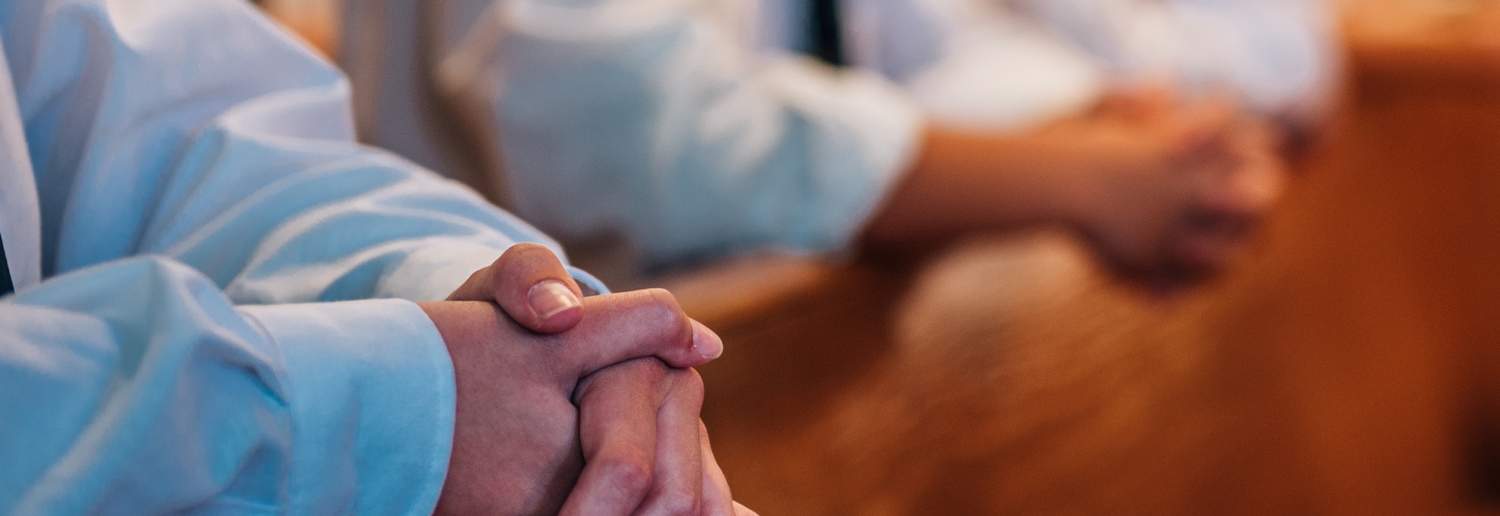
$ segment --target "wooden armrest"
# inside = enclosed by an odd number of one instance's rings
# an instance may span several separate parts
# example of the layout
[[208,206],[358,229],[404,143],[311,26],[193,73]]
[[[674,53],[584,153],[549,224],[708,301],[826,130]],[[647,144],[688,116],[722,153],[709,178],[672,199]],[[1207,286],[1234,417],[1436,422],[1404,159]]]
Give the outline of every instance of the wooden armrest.
[[830,287],[839,265],[813,258],[780,254],[733,258],[688,270],[675,272],[652,279],[649,283],[665,288],[673,293],[687,314],[715,329],[734,327],[773,316],[784,307]]

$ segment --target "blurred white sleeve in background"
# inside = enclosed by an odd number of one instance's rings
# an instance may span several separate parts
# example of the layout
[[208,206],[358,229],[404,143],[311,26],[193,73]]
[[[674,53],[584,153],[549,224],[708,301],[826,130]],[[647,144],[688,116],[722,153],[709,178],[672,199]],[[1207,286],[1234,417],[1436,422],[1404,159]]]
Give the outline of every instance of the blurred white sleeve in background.
[[1235,93],[1246,107],[1272,117],[1295,121],[1320,117],[1329,107],[1341,69],[1336,32],[1335,5],[1319,0],[993,0],[1010,6],[1082,48],[1120,80],[1168,79],[1189,94],[1219,89]]

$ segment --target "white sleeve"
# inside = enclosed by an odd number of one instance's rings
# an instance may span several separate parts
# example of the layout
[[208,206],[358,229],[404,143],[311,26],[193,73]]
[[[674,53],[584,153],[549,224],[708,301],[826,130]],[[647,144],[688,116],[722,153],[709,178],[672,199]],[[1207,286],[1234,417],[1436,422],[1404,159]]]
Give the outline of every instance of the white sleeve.
[[1246,106],[1269,115],[1305,116],[1328,108],[1340,69],[1332,8],[1327,0],[1177,0],[1142,2],[1127,0],[1012,0],[1035,18],[1083,48],[1113,72],[1127,76],[1165,75],[1177,80],[1187,91],[1222,88],[1238,93]]
[[876,69],[902,84],[935,123],[991,130],[1024,131],[1089,109],[1097,103],[1105,86],[1102,72],[1086,53],[989,0],[849,0],[844,3],[849,16],[846,22],[857,64]]
[[451,365],[440,338],[420,309],[408,301],[384,300],[236,308],[204,276],[180,264],[156,257],[119,260],[55,278],[0,301],[0,457],[0,512],[19,515],[204,513],[209,514],[415,514],[431,512],[440,492],[451,444],[454,403]]
[[1144,69],[1159,71],[1163,59],[1170,61],[1167,57],[1157,56],[1157,46],[1173,46],[1160,40],[1173,38],[1168,7],[1160,1],[1114,0],[986,0],[994,4],[1000,4],[1032,20],[1086,52],[1105,69],[1115,73],[1127,73]]
[[464,112],[485,114],[491,144],[502,149],[515,208],[531,221],[564,238],[585,238],[623,232],[647,265],[748,248],[778,247],[811,252],[838,250],[852,242],[915,153],[923,120],[917,107],[895,87],[867,72],[837,73],[801,58],[752,56],[742,22],[727,14],[736,2],[709,0],[513,0],[493,3],[481,16],[469,18],[451,50],[440,58],[437,73],[440,86]]
[[1310,119],[1325,115],[1331,105],[1341,67],[1335,34],[1335,21],[1330,4],[1322,0],[1238,0],[1180,1],[1171,2],[1173,18],[1179,35],[1177,56],[1179,73],[1189,86],[1226,87],[1238,92],[1242,102],[1253,109],[1272,116]]
[[133,255],[162,254],[200,270],[238,303],[260,304],[396,297],[414,300],[440,299],[516,241],[540,241],[557,247],[540,233],[465,188],[390,155],[354,144],[347,82],[333,67],[313,56],[244,3],[231,0],[157,0],[121,3],[104,0],[58,0],[12,4],[3,31],[43,208],[43,274],[49,276]]

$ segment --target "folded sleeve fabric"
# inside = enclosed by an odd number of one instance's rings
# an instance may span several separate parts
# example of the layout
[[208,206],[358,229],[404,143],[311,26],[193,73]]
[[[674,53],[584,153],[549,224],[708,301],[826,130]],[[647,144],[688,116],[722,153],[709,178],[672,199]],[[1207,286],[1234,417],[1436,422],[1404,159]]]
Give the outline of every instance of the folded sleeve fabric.
[[0,434],[0,509],[9,514],[429,514],[440,492],[451,444],[453,393],[451,365],[436,331],[414,304],[392,300],[236,307],[209,280],[190,268],[160,256],[113,261],[45,281],[0,303],[0,415],[5,431]]
[[229,2],[20,1],[12,17],[5,27],[6,47],[41,202],[42,274],[51,275],[137,254],[163,254],[200,270],[240,303],[327,301],[376,297],[440,300],[472,272],[517,240],[547,241],[543,236],[457,183],[440,180],[400,159],[354,144],[347,83],[335,69],[317,59],[248,8]]
[[308,513],[406,514],[430,512],[440,492],[451,442],[453,395],[451,363],[434,327],[412,300],[438,300],[517,241],[553,242],[469,190],[390,155],[354,144],[347,85],[341,75],[270,24],[246,3],[233,0],[24,0],[0,5],[4,57],[0,107],[0,224],[18,292],[0,301],[0,510],[8,514]]

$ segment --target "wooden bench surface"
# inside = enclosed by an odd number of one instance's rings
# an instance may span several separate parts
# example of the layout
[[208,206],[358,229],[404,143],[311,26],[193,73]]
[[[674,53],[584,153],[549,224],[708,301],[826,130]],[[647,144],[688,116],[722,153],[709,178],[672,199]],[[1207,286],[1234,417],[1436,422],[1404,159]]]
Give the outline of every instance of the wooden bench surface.
[[[782,257],[742,261],[664,280],[692,314],[714,326],[730,344],[725,358],[703,369],[710,393],[704,411],[718,456],[741,500],[767,515],[833,514],[1489,514],[1500,499],[1500,9],[1495,2],[1448,0],[1357,0],[1347,16],[1352,88],[1342,138],[1300,177],[1249,261],[1215,283],[1170,304],[1148,298],[1110,281],[1075,242],[1054,234],[977,238],[912,271],[859,263],[848,265]],[[337,27],[324,0],[302,7],[275,0],[271,11],[331,54]]]
[[1398,31],[1351,27],[1351,96],[1341,138],[1295,179],[1290,196],[1266,229],[1253,256],[1225,277],[1172,303],[1150,298],[1108,279],[1079,245],[1060,235],[976,238],[909,272],[869,265],[809,265],[805,277],[752,304],[714,312],[712,289],[696,291],[684,305],[714,322],[730,346],[725,358],[702,369],[710,392],[704,412],[718,456],[741,500],[765,514],[1493,514],[1500,489],[1500,161],[1500,72],[1500,55],[1471,38],[1440,34],[1449,22]]

